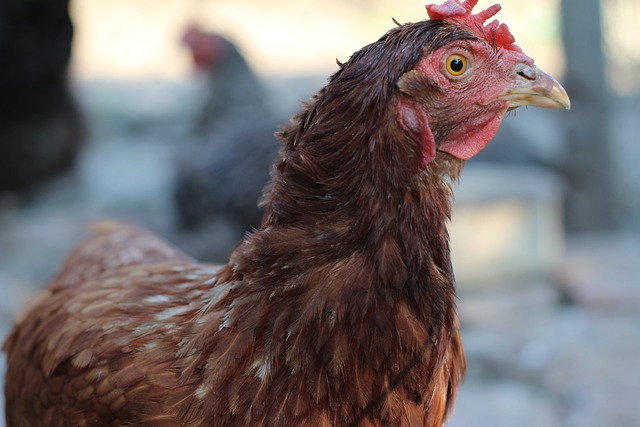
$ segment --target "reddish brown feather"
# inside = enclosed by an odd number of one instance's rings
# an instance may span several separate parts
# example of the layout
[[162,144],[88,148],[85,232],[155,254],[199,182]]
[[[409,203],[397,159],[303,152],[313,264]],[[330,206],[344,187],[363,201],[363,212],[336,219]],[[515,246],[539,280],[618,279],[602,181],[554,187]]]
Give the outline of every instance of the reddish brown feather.
[[441,426],[450,411],[465,365],[454,305],[454,283],[445,224],[450,215],[450,190],[447,175],[455,179],[463,163],[439,152],[425,170],[423,147],[399,128],[396,117],[397,82],[427,53],[460,35],[449,23],[420,22],[395,28],[380,40],[358,52],[332,77],[329,83],[280,135],[285,146],[264,201],[267,210],[261,229],[250,235],[234,252],[227,266],[218,267],[196,262],[147,233],[132,226],[112,223],[97,227],[96,234],[75,249],[35,306],[26,312],[5,344],[9,361],[6,388],[8,425],[96,425],[283,426],[296,425]]

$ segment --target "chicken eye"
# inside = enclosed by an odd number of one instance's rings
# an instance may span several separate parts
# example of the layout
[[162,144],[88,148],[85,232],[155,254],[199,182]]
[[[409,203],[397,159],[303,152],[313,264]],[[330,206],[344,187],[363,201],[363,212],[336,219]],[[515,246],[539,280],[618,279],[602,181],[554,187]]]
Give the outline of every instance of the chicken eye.
[[460,76],[466,72],[468,63],[467,58],[459,54],[453,54],[447,58],[446,63],[446,69],[448,73],[452,76],[456,77]]

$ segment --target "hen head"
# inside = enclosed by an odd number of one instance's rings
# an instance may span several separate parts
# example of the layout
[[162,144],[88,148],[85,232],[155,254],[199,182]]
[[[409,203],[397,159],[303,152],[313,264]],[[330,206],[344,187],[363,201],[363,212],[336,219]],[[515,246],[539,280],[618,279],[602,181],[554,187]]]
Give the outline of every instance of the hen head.
[[328,83],[280,135],[285,147],[264,204],[275,217],[296,219],[302,210],[307,216],[316,211],[319,219],[337,208],[353,207],[355,213],[361,212],[361,206],[374,199],[372,191],[387,195],[412,185],[420,192],[423,180],[432,175],[458,177],[462,163],[482,150],[496,133],[503,118],[509,110],[521,106],[537,106],[549,108],[570,108],[569,98],[559,83],[536,67],[534,61],[513,44],[514,39],[506,26],[495,21],[485,25],[485,21],[500,10],[497,5],[477,14],[471,13],[478,0],[448,0],[442,6],[427,5],[429,20],[398,25],[376,41],[354,53],[330,79]]
[[[421,140],[423,145],[423,160],[426,164],[435,158],[436,150],[443,151],[463,160],[471,158],[486,146],[497,131],[506,112],[523,105],[551,108],[570,108],[569,97],[560,84],[536,67],[533,60],[526,55],[514,43],[514,38],[505,24],[500,24],[497,20],[485,25],[485,21],[500,10],[499,4],[477,14],[472,14],[472,10],[479,0],[449,0],[441,5],[427,5],[427,11],[431,20],[444,22],[447,29],[446,43],[438,43],[438,38],[428,46],[426,54],[414,69],[401,77],[397,85],[404,96],[397,101],[397,120],[404,131]],[[436,105],[440,108],[423,109],[424,104]]]
[[229,43],[222,37],[216,34],[205,32],[200,27],[191,22],[186,28],[182,36],[181,41],[190,49],[194,64],[199,69],[204,70],[208,70],[218,63],[226,57],[229,49]]
[[[479,0],[468,0],[462,3],[457,0],[448,0],[444,5],[427,5],[430,20],[443,22],[446,42],[429,44],[426,54],[414,69],[401,77],[397,86],[405,96],[399,97],[397,104],[397,119],[402,129],[415,138],[419,138],[423,145],[423,162],[427,163],[434,159],[438,150],[463,160],[469,159],[485,147],[496,133],[506,112],[521,106],[535,106],[547,108],[570,108],[570,103],[567,94],[559,83],[536,67],[533,60],[526,55],[514,43],[514,38],[505,24],[494,21],[485,26],[484,22],[501,10],[498,4],[475,15],[470,12]],[[427,105],[440,108],[423,108]]]

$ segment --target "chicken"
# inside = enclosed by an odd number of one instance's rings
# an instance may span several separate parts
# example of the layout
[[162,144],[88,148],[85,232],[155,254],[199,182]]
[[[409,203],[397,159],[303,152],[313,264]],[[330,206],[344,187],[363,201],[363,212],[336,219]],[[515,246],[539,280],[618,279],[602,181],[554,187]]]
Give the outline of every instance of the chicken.
[[218,34],[202,31],[196,24],[190,24],[186,30],[182,40],[190,50],[194,64],[198,71],[205,74],[207,86],[204,95],[201,110],[195,121],[195,131],[203,135],[209,135],[217,130],[228,126],[227,121],[236,121],[245,116],[257,117],[269,110],[269,104],[262,84],[236,46],[229,40]]
[[[193,24],[188,27],[183,39],[190,49],[196,66],[205,74],[207,86],[203,104],[195,122],[194,139],[198,142],[184,151],[179,162],[173,199],[180,229],[180,245],[190,253],[210,260],[223,261],[227,259],[231,248],[240,240],[246,232],[259,226],[264,211],[258,208],[257,201],[263,188],[269,179],[270,166],[277,157],[279,147],[273,137],[276,128],[286,117],[279,118],[272,107],[261,82],[233,43],[217,34],[203,32]],[[217,238],[213,241],[201,239],[203,234],[216,234]]]
[[486,146],[508,110],[525,105],[568,109],[570,101],[559,83],[538,68],[517,46],[505,25],[483,23],[500,10],[498,5],[472,15],[477,0],[448,0],[442,5],[427,5],[429,20],[400,25],[353,55],[280,134],[283,146],[264,199],[266,211],[260,228],[245,238],[223,266],[196,262],[133,226],[108,224],[74,250],[37,302],[22,316],[5,344],[8,360],[5,392],[8,426],[114,425],[177,426],[442,426],[452,408],[466,366],[455,308],[455,288],[445,224],[451,213],[451,180],[457,179],[464,162]]
[[85,139],[84,123],[75,101],[68,87],[67,68],[71,53],[73,29],[68,10],[68,0],[34,0],[26,2],[22,0],[6,0],[0,3],[0,90],[0,193],[30,190],[71,168]]

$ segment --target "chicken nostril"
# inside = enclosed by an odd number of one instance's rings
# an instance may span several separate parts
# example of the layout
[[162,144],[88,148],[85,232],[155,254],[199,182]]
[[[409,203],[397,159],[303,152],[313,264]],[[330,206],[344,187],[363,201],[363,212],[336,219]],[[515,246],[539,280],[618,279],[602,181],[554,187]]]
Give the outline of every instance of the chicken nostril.
[[528,80],[535,80],[535,77],[533,78],[528,75],[525,73],[521,71],[517,73],[520,76]]
[[538,74],[537,69],[536,67],[532,67],[524,64],[520,64],[520,65],[516,67],[516,74],[517,74],[521,77],[527,80],[533,81],[536,80]]

